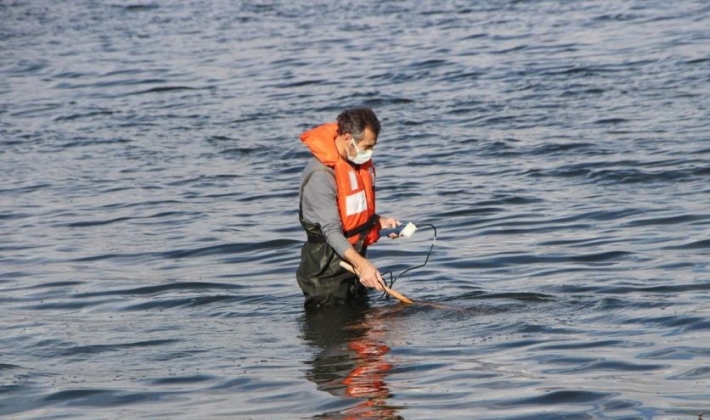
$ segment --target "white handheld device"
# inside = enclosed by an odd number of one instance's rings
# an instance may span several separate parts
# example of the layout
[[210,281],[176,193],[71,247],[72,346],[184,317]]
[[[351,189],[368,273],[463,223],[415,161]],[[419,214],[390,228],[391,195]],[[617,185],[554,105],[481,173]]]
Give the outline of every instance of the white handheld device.
[[402,222],[399,226],[392,228],[385,228],[380,230],[380,235],[388,237],[392,234],[396,234],[400,237],[405,237],[409,238],[416,232],[417,228],[415,224],[411,222]]

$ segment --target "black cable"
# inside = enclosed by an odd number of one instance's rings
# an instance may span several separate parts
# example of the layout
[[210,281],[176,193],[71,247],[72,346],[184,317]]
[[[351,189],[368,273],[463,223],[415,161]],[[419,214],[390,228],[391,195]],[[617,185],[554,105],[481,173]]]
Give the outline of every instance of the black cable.
[[[396,280],[397,280],[406,273],[415,269],[425,267],[431,255],[436,241],[437,235],[437,230],[435,226],[431,224],[423,224],[417,226],[417,228],[425,226],[432,227],[434,234],[430,248],[423,264],[409,268],[401,272],[398,276],[393,278],[393,274],[391,271],[385,272],[385,274],[390,273],[390,281],[388,287],[392,288]],[[389,300],[390,296],[383,292],[379,299],[382,300],[382,299]]]

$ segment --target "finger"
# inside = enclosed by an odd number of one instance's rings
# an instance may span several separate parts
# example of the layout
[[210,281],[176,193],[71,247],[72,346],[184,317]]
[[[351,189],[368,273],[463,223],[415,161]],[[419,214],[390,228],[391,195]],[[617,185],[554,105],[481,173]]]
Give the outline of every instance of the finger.
[[365,286],[369,288],[378,289],[379,291],[379,284],[377,280],[372,278],[371,278],[366,281],[361,281]]
[[386,284],[384,281],[384,280],[379,272],[377,272],[378,288],[378,290],[384,290],[384,286],[386,286]]
[[379,290],[380,285],[376,277],[369,277],[367,278],[360,278],[360,282],[365,286],[369,288],[373,288]]

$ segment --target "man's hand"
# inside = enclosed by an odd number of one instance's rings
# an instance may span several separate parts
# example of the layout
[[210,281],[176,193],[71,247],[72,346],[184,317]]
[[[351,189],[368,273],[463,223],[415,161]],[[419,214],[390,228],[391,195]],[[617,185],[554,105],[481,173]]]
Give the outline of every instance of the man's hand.
[[394,228],[400,225],[401,223],[397,220],[394,218],[392,218],[381,216],[379,221],[382,229],[383,228]]
[[360,254],[353,248],[349,248],[344,255],[346,261],[350,263],[358,276],[361,283],[367,287],[382,291],[385,284],[380,273],[372,263]]
[[359,276],[359,280],[364,286],[375,289],[380,291],[384,290],[383,285],[385,284],[380,272],[367,260],[363,258],[363,261],[355,268]]
[[[400,222],[394,218],[390,218],[381,216],[379,221],[382,229],[393,228],[397,227],[402,223]],[[394,239],[400,236],[399,235],[392,233],[391,234],[387,236],[393,239]]]

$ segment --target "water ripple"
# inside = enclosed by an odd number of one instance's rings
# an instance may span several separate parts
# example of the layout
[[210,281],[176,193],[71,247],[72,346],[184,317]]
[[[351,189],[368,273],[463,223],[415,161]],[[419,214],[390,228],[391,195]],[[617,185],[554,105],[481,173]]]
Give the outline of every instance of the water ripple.
[[[710,7],[702,1],[630,1],[360,2],[346,6],[331,2],[135,2],[111,4],[37,1],[0,3],[0,287],[0,353],[0,414],[14,418],[470,418],[513,419],[660,418],[696,419],[710,408],[706,381],[710,324],[707,319],[710,173],[708,35]],[[378,212],[421,225],[414,238],[381,241],[367,251],[380,270],[395,275],[426,260],[436,224],[437,242],[426,266],[408,272],[393,285],[419,302],[408,307],[374,297],[368,308],[316,316],[302,312],[302,296],[293,276],[305,236],[298,223],[298,179],[310,155],[297,135],[354,105],[373,106],[383,124],[376,150]]]

